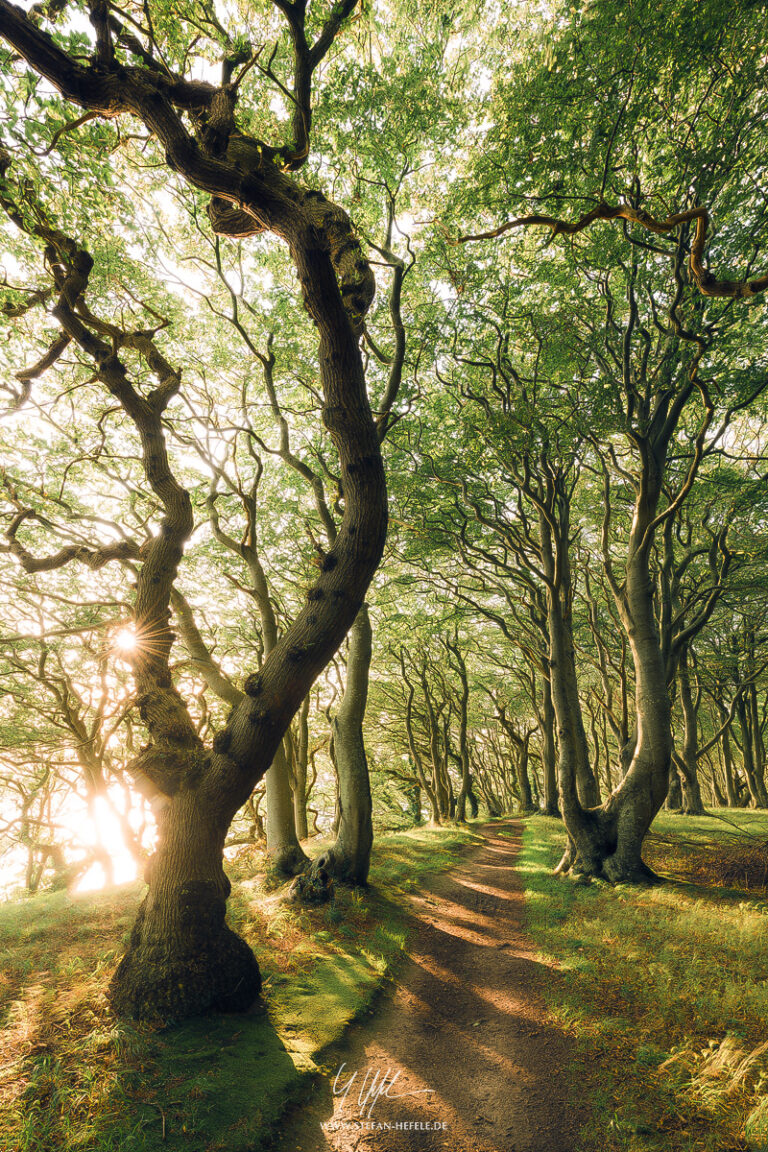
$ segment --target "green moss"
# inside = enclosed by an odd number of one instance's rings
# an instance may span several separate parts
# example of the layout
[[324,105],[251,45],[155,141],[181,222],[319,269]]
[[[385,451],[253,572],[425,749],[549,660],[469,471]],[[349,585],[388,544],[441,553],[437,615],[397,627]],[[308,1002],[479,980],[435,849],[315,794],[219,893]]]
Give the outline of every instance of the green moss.
[[18,1088],[0,1099],[0,1152],[49,1152],[53,1148],[100,1152],[257,1152],[267,1144],[279,1118],[292,1101],[306,1094],[325,1049],[341,1038],[352,1020],[369,1010],[405,952],[407,896],[428,876],[455,863],[458,850],[479,838],[470,829],[419,829],[378,839],[368,892],[339,888],[331,904],[314,910],[285,905],[261,877],[243,876],[233,889],[229,918],[255,949],[265,980],[265,1010],[253,1015],[210,1018],[159,1031],[114,1021],[106,1010],[105,991],[140,897],[140,886],[71,898],[60,892],[0,907],[0,947],[9,994],[5,1029],[10,1050],[18,1052]]

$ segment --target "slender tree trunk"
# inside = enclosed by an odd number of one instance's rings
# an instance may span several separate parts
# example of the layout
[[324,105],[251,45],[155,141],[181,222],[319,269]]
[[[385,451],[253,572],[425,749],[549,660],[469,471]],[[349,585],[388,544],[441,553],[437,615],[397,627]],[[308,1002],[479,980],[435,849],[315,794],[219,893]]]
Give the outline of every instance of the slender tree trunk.
[[431,784],[439,815],[439,824],[451,819],[451,795],[450,784],[441,747],[441,736],[439,712],[433,705],[431,693],[425,668],[421,670],[420,680],[428,718],[430,755],[432,771]]
[[308,838],[309,834],[307,811],[307,787],[309,752],[309,736],[308,721],[310,700],[308,695],[298,713],[298,731],[292,758],[292,769],[294,813],[294,819],[297,837],[300,841]]
[[363,736],[363,722],[366,709],[372,649],[372,632],[367,605],[363,604],[350,631],[345,692],[340,706],[333,721],[333,735],[336,768],[338,773],[339,819],[335,843],[315,861],[314,868],[322,869],[335,879],[362,886],[367,882],[373,838],[372,803],[368,765]]
[[299,841],[306,840],[309,836],[309,830],[306,797],[303,798],[303,803],[301,794],[295,787],[293,791],[294,813],[294,818],[297,836]]
[[[759,793],[766,796],[766,803],[768,803],[768,795],[765,784],[765,748],[760,720],[756,685],[753,681],[749,686],[748,693],[750,720],[750,727],[753,743],[753,768]],[[754,663],[754,640],[752,636],[750,650],[753,665]]]
[[715,806],[720,807],[727,807],[727,798],[723,793],[720,784],[717,771],[713,763],[711,779],[712,793]]
[[555,714],[552,698],[551,683],[549,677],[542,677],[541,753],[544,788],[544,814],[556,817],[560,815],[557,781],[557,756],[555,734]]
[[550,664],[553,703],[556,718],[559,755],[561,761],[569,761],[575,776],[579,801],[583,807],[590,808],[599,805],[599,792],[590,761],[589,748],[583,721],[576,671],[574,646],[570,623],[564,617],[558,595],[551,595],[549,604]]
[[[284,739],[279,744],[271,765],[265,776],[267,859],[270,868],[280,876],[289,877],[300,874],[310,863],[300,844],[296,826],[293,797],[290,785],[290,772]],[[268,657],[277,645],[277,625],[273,608],[268,594],[263,593],[257,597],[262,620],[265,656]]]
[[461,694],[459,700],[459,760],[461,771],[461,784],[456,802],[455,815],[457,822],[466,823],[466,807],[472,791],[470,768],[470,758],[468,740],[468,719],[469,685],[465,661],[458,643],[458,637],[455,644],[447,643],[448,650],[455,655],[461,684]]
[[[579,803],[584,808],[592,808],[599,804],[599,789],[592,770],[578,687],[571,617],[572,589],[570,562],[568,554],[570,530],[569,505],[564,497],[558,501],[554,493],[550,504],[558,509],[558,514],[549,518],[539,513],[539,529],[543,567],[548,577],[547,604],[550,680],[557,727],[560,779],[564,772],[572,772],[575,778]],[[552,526],[557,522],[557,536]]]
[[676,761],[678,767],[682,792],[682,810],[685,815],[705,815],[705,810],[702,800],[697,763],[698,741],[698,719],[691,686],[688,650],[686,646],[680,657],[678,675],[680,702],[684,720],[684,732],[682,754]]
[[[733,760],[731,746],[730,735],[727,727],[723,732],[721,741],[722,747],[724,772],[725,776],[727,801],[728,807],[739,807],[739,798],[735,783]],[[721,713],[723,721],[726,720],[727,712]]]
[[612,792],[614,787],[612,769],[612,754],[608,731],[608,723],[604,714],[602,720],[602,740],[604,757],[603,766],[606,794],[608,795]]
[[295,822],[294,801],[290,785],[289,764],[282,741],[265,777],[266,789],[266,821],[267,855],[269,867],[282,876],[293,876],[302,871],[307,864],[307,858],[300,845]]
[[763,781],[758,776],[755,769],[754,750],[749,711],[743,695],[739,694],[736,710],[742,734],[742,745],[743,769],[753,806],[758,809],[768,807],[768,798]]
[[405,660],[405,652],[401,648],[400,657],[401,669],[404,682],[407,688],[405,723],[410,754],[422,790],[426,794],[430,810],[431,823],[435,825],[441,825],[440,808],[436,792],[432,782],[428,780],[424,767],[423,761],[416,744],[413,722],[413,704],[415,693],[415,685],[408,679]]
[[530,736],[521,739],[516,765],[517,778],[520,795],[521,814],[529,814],[535,811],[532,795],[528,769],[529,763],[529,744]]
[[673,812],[682,812],[683,806],[683,789],[680,775],[674,763],[670,771],[670,779],[668,791],[665,803],[666,809]]
[[529,770],[531,729],[522,736],[514,721],[508,717],[505,705],[497,703],[497,708],[500,724],[506,735],[511,749],[515,775],[515,796],[521,815],[528,815],[537,810],[533,800]]

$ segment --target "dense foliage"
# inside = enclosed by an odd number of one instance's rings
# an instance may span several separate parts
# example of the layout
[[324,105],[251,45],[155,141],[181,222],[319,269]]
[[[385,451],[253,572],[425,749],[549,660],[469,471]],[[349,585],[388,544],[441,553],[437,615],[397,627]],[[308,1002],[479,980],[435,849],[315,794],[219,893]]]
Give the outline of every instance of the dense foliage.
[[[2,0],[0,149],[5,337],[0,345],[3,623],[0,638],[0,849],[12,887],[73,886],[96,865],[114,879],[116,837],[137,862],[153,851],[155,818],[210,782],[230,850],[264,841],[278,871],[304,874],[314,833],[338,833],[295,889],[304,899],[322,898],[326,874],[364,883],[374,829],[539,809],[565,817],[563,868],[627,880],[649,878],[639,852],[659,806],[700,814],[709,805],[765,807],[768,576],[765,497],[768,219],[761,137],[767,109],[764,6],[701,0],[537,6],[274,2],[37,4],[26,13]],[[383,493],[374,493],[379,442],[384,454],[391,516],[383,561],[367,591],[383,542]],[[345,387],[365,374],[372,413]]]

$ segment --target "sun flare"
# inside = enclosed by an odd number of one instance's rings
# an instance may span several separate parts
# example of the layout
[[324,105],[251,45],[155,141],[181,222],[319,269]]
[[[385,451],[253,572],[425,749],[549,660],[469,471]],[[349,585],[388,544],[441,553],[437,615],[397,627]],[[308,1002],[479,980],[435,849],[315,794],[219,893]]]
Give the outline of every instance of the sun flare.
[[138,640],[135,631],[132,627],[122,627],[115,635],[113,643],[115,648],[122,653],[129,653],[134,652],[138,644]]

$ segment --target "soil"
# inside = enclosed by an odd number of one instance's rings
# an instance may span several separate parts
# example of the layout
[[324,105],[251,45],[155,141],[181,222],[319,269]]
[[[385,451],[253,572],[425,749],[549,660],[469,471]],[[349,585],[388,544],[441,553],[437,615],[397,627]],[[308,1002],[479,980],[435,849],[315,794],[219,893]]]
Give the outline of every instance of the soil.
[[541,993],[542,986],[557,975],[537,957],[524,929],[523,886],[514,865],[521,841],[521,824],[513,821],[482,827],[483,844],[413,899],[409,959],[398,974],[395,989],[374,1016],[353,1026],[344,1044],[324,1060],[330,1074],[319,1078],[314,1094],[290,1117],[278,1141],[279,1152],[469,1152],[573,1152],[580,1121],[578,1107],[567,1104],[570,1040],[548,1019]]

